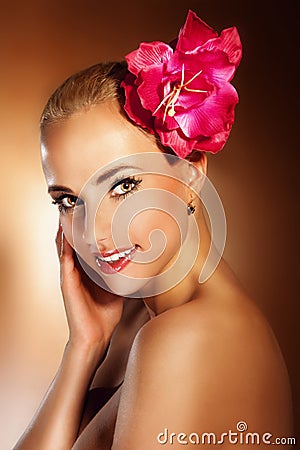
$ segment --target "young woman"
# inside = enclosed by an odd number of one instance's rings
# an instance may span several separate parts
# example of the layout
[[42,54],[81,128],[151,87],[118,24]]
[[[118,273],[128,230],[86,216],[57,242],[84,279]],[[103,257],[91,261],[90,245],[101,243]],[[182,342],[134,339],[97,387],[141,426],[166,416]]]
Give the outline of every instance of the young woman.
[[230,132],[237,95],[230,82],[241,58],[241,47],[236,28],[224,30],[220,37],[190,11],[177,41],[169,45],[158,42],[143,45],[127,57],[128,66],[124,63],[98,64],[70,77],[49,99],[41,119],[42,162],[49,192],[60,213],[60,223],[56,241],[61,270],[61,286],[70,333],[62,361],[55,378],[34,418],[15,448],[20,449],[58,450],[77,449],[152,450],[166,446],[191,448],[219,443],[225,448],[244,445],[247,439],[252,448],[273,443],[277,437],[292,436],[292,420],[289,380],[283,358],[273,333],[263,316],[244,290],[211,240],[223,235],[214,222],[209,229],[204,216],[204,207],[213,212],[215,208],[201,199],[207,177],[207,151],[215,153],[223,147]]

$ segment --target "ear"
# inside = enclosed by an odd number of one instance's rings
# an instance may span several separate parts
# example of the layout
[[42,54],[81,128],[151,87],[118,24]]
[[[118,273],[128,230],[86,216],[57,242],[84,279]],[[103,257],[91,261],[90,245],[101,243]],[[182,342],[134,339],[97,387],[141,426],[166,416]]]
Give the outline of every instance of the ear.
[[207,158],[206,153],[202,152],[197,152],[197,157],[190,158],[189,161],[190,165],[190,169],[189,186],[195,190],[196,192],[200,192],[201,189],[205,180],[207,172]]

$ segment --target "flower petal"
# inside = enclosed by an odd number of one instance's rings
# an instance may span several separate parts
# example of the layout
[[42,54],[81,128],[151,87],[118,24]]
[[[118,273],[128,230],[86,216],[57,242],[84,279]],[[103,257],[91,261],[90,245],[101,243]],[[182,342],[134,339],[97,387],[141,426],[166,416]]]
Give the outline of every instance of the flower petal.
[[238,32],[236,27],[231,27],[222,31],[220,37],[215,37],[209,40],[203,44],[186,51],[185,53],[194,55],[201,51],[206,50],[210,51],[219,50],[227,54],[228,59],[230,64],[234,64],[237,69],[240,62],[242,55],[242,46]]
[[184,134],[190,138],[194,139],[198,136],[211,136],[229,129],[233,122],[234,116],[234,107],[238,100],[238,96],[235,89],[231,84],[228,83],[222,88],[212,95],[206,98],[199,108],[195,108],[182,114],[177,114],[175,118]]
[[231,80],[235,72],[235,68],[234,64],[230,64],[228,58],[227,54],[217,49],[213,51],[202,50],[199,55],[199,59],[201,60],[201,64],[203,68],[203,73],[208,77],[209,81],[215,84],[220,87],[225,83]]
[[178,124],[176,120],[172,117],[167,114],[165,114],[165,109],[163,106],[155,115],[155,125],[157,129],[159,129],[164,132],[168,132],[168,131],[177,129],[178,128]]
[[122,82],[121,85],[125,90],[126,100],[124,108],[129,117],[137,124],[147,129],[154,134],[153,127],[153,120],[151,112],[143,108],[142,104],[135,85],[134,84],[135,76],[129,73]]
[[222,149],[226,143],[228,139],[231,130],[227,130],[216,134],[215,135],[210,137],[206,137],[200,140],[195,144],[194,149],[202,151],[207,151],[212,153],[216,153]]
[[149,69],[144,71],[140,73],[140,77],[141,83],[138,88],[138,93],[141,99],[141,102],[144,108],[148,109],[154,112],[161,102],[163,95],[164,89],[163,91],[162,79],[163,75],[162,70],[163,66],[161,65],[149,67]]
[[160,65],[169,60],[173,53],[173,50],[169,45],[158,41],[150,43],[141,43],[138,49],[133,51],[126,56],[126,60],[128,64],[129,71],[136,75],[138,75],[140,71],[147,68],[152,65]]
[[180,31],[176,47],[176,51],[180,51],[182,52],[189,51],[204,44],[208,40],[218,36],[216,32],[207,24],[198,17],[193,11],[189,10],[186,21],[183,27]]
[[227,54],[219,49],[209,50],[201,48],[196,51],[192,54],[184,54],[180,52],[176,52],[167,66],[174,69],[177,67],[181,67],[184,65],[185,70],[190,72],[191,75],[185,77],[185,82],[192,78],[192,76],[200,72],[200,78],[198,75],[195,80],[205,77],[209,82],[215,84],[220,87],[225,83],[231,80],[235,72],[235,65],[229,62]]
[[238,32],[236,26],[228,29],[224,29],[221,33],[220,38],[220,44],[218,48],[223,51],[227,53],[230,62],[235,64],[236,69],[240,62],[242,55],[242,46]]
[[157,129],[157,132],[163,145],[172,148],[178,157],[184,158],[191,153],[197,140],[192,140],[188,139],[182,134],[181,130],[177,128],[176,130],[169,131],[165,132],[161,130]]

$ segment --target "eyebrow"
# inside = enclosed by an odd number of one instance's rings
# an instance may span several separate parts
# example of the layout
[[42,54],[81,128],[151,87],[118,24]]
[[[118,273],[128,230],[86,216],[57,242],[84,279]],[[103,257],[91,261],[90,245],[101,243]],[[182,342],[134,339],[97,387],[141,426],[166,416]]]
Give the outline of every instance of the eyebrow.
[[141,168],[136,166],[130,165],[122,165],[115,167],[105,172],[98,177],[95,182],[95,185],[98,185],[105,181],[114,176],[119,172],[123,170],[133,169],[138,171],[141,172],[142,170]]
[[60,185],[52,185],[48,187],[48,193],[58,191],[63,191],[69,193],[73,193],[73,192],[70,188]]
[[[141,172],[142,170],[141,168],[136,166],[130,165],[121,165],[108,170],[99,176],[93,184],[98,185],[105,181],[114,176],[118,173],[123,170],[133,169],[138,171]],[[62,185],[50,185],[48,188],[48,193],[58,191],[62,192],[73,193],[72,189]]]

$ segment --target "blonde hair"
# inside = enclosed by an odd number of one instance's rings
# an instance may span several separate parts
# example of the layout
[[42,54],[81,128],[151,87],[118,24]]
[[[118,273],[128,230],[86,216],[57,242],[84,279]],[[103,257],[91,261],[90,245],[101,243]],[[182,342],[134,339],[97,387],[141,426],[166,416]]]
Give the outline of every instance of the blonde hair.
[[[148,136],[149,132],[133,122],[127,115],[124,110],[125,96],[124,92],[120,85],[126,74],[128,73],[126,60],[119,62],[109,62],[99,63],[74,74],[64,81],[53,93],[50,97],[41,115],[40,124],[41,135],[42,139],[45,130],[48,125],[55,123],[68,118],[74,113],[89,109],[93,106],[106,101],[115,99],[119,101],[121,107],[120,110],[126,117],[131,122]],[[196,150],[184,159],[192,161],[200,160],[204,153]],[[175,154],[172,149],[163,145],[157,135],[155,135],[156,142],[162,152],[167,153]]]
[[97,104],[110,100],[117,99],[123,107],[124,103],[124,95],[120,85],[127,72],[127,65],[125,61],[120,62],[114,62],[100,63],[87,68],[71,76],[63,82],[63,84],[56,89],[50,97],[41,115],[40,123],[41,135],[48,124],[52,124],[69,117],[73,114],[82,110],[86,110]]

